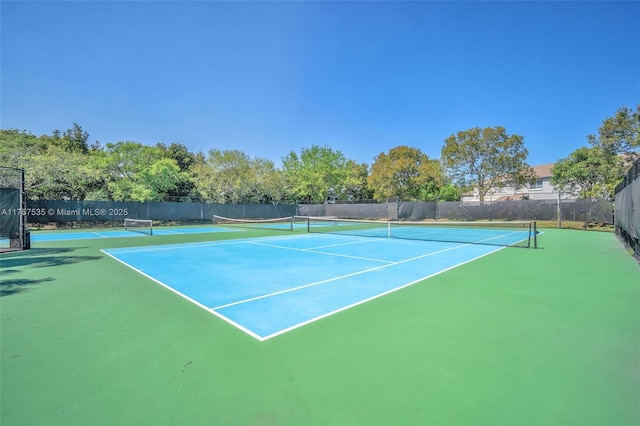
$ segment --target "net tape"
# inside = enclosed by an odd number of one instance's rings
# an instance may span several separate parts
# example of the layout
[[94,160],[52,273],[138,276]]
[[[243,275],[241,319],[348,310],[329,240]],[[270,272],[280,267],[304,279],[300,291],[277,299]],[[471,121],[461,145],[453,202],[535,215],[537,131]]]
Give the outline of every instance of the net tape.
[[313,233],[327,233],[360,236],[365,237],[392,238],[454,243],[477,244],[516,247],[537,248],[537,230],[535,221],[514,221],[500,222],[496,221],[484,222],[425,222],[357,220],[322,217],[311,217],[298,216],[294,217],[295,223],[306,222],[307,231]]

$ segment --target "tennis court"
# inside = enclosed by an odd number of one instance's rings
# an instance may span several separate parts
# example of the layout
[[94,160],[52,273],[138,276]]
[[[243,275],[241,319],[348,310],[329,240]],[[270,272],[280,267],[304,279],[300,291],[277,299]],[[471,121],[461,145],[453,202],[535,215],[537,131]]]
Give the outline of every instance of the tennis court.
[[108,255],[177,293],[260,340],[265,340],[340,311],[397,290],[493,252],[498,248],[480,245],[444,243],[320,234],[314,234],[181,245],[151,246],[105,250]]
[[354,235],[365,230],[352,224],[337,225],[345,234],[318,232],[209,227],[242,232],[200,232],[152,236],[33,241],[32,250],[0,254],[0,300],[1,422],[3,426],[56,425],[427,425],[636,425],[640,423],[640,318],[638,314],[640,267],[612,233],[543,229],[536,249],[505,248],[484,243],[436,242]]

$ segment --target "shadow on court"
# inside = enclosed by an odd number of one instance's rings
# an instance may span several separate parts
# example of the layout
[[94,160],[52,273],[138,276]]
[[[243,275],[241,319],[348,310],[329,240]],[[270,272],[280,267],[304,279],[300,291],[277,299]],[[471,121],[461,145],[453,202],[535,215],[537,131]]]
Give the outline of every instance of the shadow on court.
[[42,268],[74,264],[87,261],[99,260],[101,256],[77,256],[72,253],[80,248],[38,248],[27,251],[0,256],[0,269],[3,278],[0,281],[0,297],[21,293],[27,290],[30,286],[52,281],[52,278],[31,279],[17,278],[11,278],[7,279],[8,276],[22,272],[21,268],[25,267],[30,268]]
[[47,282],[53,281],[53,278],[44,278],[42,279],[33,280],[29,279],[15,279],[3,280],[0,284],[0,297],[8,296],[20,293],[27,291],[30,286],[36,285]]
[[16,254],[0,256],[0,268],[6,273],[6,268],[31,267],[47,267],[72,264],[90,260],[97,260],[101,256],[75,256],[71,254],[82,247],[76,248],[52,248],[33,249]]

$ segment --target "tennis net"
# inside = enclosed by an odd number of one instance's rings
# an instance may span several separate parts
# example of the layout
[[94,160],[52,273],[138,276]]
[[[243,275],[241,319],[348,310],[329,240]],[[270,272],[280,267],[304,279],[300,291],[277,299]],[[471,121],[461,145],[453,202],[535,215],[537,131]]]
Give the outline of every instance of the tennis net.
[[263,219],[233,218],[229,218],[217,215],[213,215],[213,224],[218,225],[235,227],[264,229],[292,231],[294,223],[292,216],[279,218]]
[[311,217],[295,216],[295,223],[306,223],[307,231],[313,233],[330,233],[369,237],[392,238],[431,241],[529,248],[537,248],[537,230],[535,221],[520,221],[462,222],[419,222],[356,220],[319,217]]
[[149,235],[153,235],[153,227],[152,220],[138,219],[131,219],[125,218],[124,223],[125,230],[135,232],[141,233]]

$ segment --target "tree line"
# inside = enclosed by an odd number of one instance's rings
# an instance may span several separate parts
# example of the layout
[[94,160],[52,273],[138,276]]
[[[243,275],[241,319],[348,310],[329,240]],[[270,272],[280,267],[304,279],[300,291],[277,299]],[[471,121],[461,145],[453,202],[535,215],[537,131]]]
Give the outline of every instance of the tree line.
[[[312,146],[289,152],[278,167],[272,160],[251,156],[240,150],[211,149],[206,153],[193,153],[180,143],[148,145],[133,141],[125,141],[89,144],[89,134],[77,123],[65,131],[54,130],[51,135],[36,136],[25,130],[0,130],[0,166],[25,169],[26,190],[30,199],[46,199],[156,202],[200,199],[206,202],[227,203],[321,203],[327,201],[357,202],[372,199],[383,201],[391,197],[417,201],[455,201],[468,191],[478,191],[481,201],[490,190],[506,185],[523,187],[536,178],[527,161],[528,153],[523,136],[508,133],[504,127],[472,128],[453,134],[443,142],[440,159],[430,158],[418,148],[401,145],[377,155],[371,164],[359,163],[345,157],[343,153],[328,146]],[[587,135],[588,146],[582,147],[557,162],[553,170],[552,184],[560,191],[591,198],[611,198],[613,189],[620,180],[629,161],[637,157],[640,146],[640,104],[635,111],[626,107],[618,109],[614,115],[604,120],[596,135]]]

